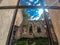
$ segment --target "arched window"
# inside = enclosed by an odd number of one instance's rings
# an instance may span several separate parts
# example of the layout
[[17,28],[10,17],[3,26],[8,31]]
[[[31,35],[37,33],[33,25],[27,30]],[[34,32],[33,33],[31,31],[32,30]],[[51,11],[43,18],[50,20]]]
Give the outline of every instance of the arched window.
[[41,29],[38,25],[37,27],[37,32],[40,33],[41,31]]
[[29,33],[32,33],[33,32],[32,27],[32,25],[30,25],[29,29]]

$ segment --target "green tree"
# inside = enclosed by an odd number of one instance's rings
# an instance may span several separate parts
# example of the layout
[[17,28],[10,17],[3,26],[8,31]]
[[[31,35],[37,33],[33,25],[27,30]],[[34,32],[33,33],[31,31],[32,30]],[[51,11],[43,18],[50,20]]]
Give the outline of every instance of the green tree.
[[30,16],[26,13],[24,9],[22,11],[24,21],[25,20],[31,19],[30,18]]

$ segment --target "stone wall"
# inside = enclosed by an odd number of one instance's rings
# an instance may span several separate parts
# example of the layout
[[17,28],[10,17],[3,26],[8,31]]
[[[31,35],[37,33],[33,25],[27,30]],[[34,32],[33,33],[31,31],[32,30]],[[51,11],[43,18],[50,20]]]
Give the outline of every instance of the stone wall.
[[[6,9],[8,10],[4,9],[5,10],[1,9],[0,10],[0,45],[6,45],[6,43],[9,31],[13,17],[15,9]],[[3,1],[0,0],[0,6],[10,6],[17,5],[17,1],[19,0],[1,0]]]
[[[51,17],[52,22],[54,27],[54,30],[58,39],[59,45],[60,45],[60,9],[51,9],[50,8],[49,13]],[[60,3],[59,2],[55,2],[57,3],[53,2],[51,3],[52,0],[46,0],[48,6],[49,2],[50,4],[54,3],[53,5],[54,6],[60,6]],[[58,1],[59,0],[57,0],[57,1]]]
[[[40,22],[41,21],[35,21],[27,20],[24,22],[22,22],[22,26],[21,24],[19,28],[18,26],[18,30],[17,28],[15,35],[15,39],[18,39],[24,37],[28,38],[41,37],[47,37],[46,31]],[[40,29],[41,27],[41,32],[37,32],[37,27],[38,25]],[[32,32],[29,31],[30,26],[32,26]]]

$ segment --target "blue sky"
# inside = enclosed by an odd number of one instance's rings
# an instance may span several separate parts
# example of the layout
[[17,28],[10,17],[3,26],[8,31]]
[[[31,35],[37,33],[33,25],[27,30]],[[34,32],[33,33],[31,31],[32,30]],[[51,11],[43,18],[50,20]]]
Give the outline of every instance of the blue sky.
[[[43,12],[43,9],[42,8],[38,9],[40,8],[27,8],[26,7],[25,12],[29,14],[31,18],[31,20],[38,20]],[[20,3],[20,5],[25,5],[36,6],[40,6],[41,4],[40,0],[21,0]]]

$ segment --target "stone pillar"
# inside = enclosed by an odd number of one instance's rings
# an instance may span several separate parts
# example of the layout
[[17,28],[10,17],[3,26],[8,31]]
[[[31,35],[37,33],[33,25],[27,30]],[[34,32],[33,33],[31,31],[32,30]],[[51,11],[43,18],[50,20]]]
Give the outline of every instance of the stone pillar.
[[14,36],[15,40],[17,40],[21,38],[21,31],[20,33],[21,28],[18,28],[17,31],[16,31]]
[[50,12],[49,11],[51,18],[54,28],[54,30],[57,36],[59,43],[59,45],[60,45],[60,10],[49,10]]
[[[8,9],[6,10],[5,8],[4,10],[0,10],[0,45],[6,45],[6,43],[9,31],[13,17],[15,9]],[[0,0],[1,2],[0,1],[0,6],[10,6],[17,5],[17,1],[19,0],[1,0],[3,1]]]
[[38,24],[35,20],[34,22],[34,27],[35,33],[39,33],[37,31],[37,26]]
[[35,32],[34,25],[34,21],[32,21],[32,30],[34,34]]
[[[54,27],[54,30],[58,39],[59,45],[60,45],[60,10],[56,10],[56,9],[54,10],[54,9],[51,9],[49,10],[49,13],[51,17],[51,19]],[[53,4],[53,6],[60,6],[60,3],[59,2],[57,2],[55,4]],[[51,4],[54,3],[54,1],[52,3],[48,1],[52,1],[52,0],[47,0],[46,2],[47,2],[48,5],[49,3]],[[57,0],[58,1],[58,0]]]
[[22,10],[20,9],[18,9],[18,12],[16,18],[15,24],[16,26],[20,26],[23,20]]

